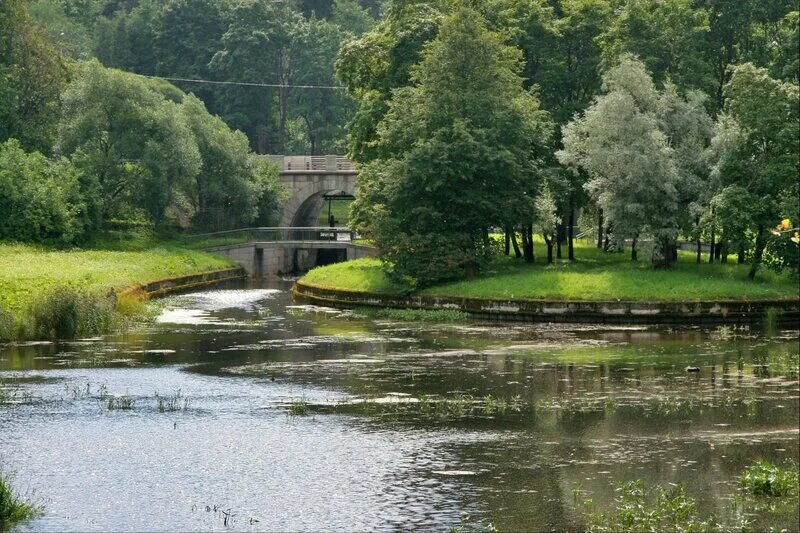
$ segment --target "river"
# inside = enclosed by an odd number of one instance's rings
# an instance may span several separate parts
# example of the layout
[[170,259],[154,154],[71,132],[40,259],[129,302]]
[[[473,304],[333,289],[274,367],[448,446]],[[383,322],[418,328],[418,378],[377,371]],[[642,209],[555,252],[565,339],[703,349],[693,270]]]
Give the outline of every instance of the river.
[[[209,291],[167,298],[157,322],[116,336],[65,343],[32,343],[0,347],[0,384],[8,400],[0,408],[0,464],[13,473],[14,485],[44,506],[44,513],[20,530],[250,530],[481,529],[490,523],[502,531],[580,529],[586,524],[586,499],[598,509],[607,509],[620,482],[642,478],[648,485],[682,483],[704,514],[732,521],[738,475],[758,457],[782,463],[799,455],[798,331],[772,333],[732,329],[457,323],[415,323],[359,318],[349,313],[292,303],[289,283],[277,282],[254,288]],[[751,516],[753,523],[797,528],[797,511]]]

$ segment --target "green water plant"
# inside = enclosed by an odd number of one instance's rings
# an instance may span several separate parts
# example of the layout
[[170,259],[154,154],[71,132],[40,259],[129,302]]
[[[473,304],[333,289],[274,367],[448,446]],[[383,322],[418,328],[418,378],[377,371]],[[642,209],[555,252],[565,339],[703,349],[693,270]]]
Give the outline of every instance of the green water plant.
[[784,467],[772,463],[766,460],[760,460],[747,468],[739,479],[740,484],[745,491],[751,494],[781,497],[797,495],[800,491],[798,466],[794,463]]
[[174,412],[184,410],[188,410],[190,402],[190,398],[182,396],[182,391],[179,389],[167,396],[161,396],[156,392],[155,396],[156,400],[156,407],[159,413],[170,412]]
[[305,416],[309,413],[310,409],[310,404],[303,398],[298,399],[292,399],[289,405],[288,410],[288,414],[292,416]]
[[467,322],[470,318],[469,313],[454,309],[403,309],[372,307],[359,307],[353,310],[353,314],[357,316],[373,319],[381,319],[411,322],[425,322],[430,323],[453,322]]
[[40,514],[41,510],[39,506],[35,505],[19,496],[12,487],[10,478],[0,469],[0,531],[6,531],[20,523],[33,518]]
[[135,401],[132,397],[125,395],[121,396],[109,396],[106,403],[108,410],[130,410],[133,408]]
[[686,494],[681,484],[667,489],[662,487],[648,488],[641,479],[618,486],[612,509],[604,513],[592,513],[589,518],[588,531],[636,532],[655,531],[705,532],[717,530],[719,525],[712,520],[703,520],[698,517],[696,501]]

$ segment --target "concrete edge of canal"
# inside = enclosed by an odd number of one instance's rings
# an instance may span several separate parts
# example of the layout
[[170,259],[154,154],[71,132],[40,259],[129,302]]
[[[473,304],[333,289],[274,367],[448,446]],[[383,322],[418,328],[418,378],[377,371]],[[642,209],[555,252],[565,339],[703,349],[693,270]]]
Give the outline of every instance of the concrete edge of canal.
[[294,296],[314,304],[343,308],[368,307],[407,308],[437,310],[448,309],[465,311],[477,319],[516,322],[543,322],[633,324],[714,325],[734,323],[755,323],[773,320],[781,327],[800,327],[800,300],[729,300],[685,302],[600,301],[503,299],[456,297],[442,297],[422,295],[395,295],[324,288],[298,279],[293,288]]
[[248,276],[243,267],[230,267],[228,268],[220,269],[160,279],[132,285],[119,290],[119,295],[128,296],[134,295],[145,299],[149,299],[177,293],[190,291],[213,287],[227,282],[243,280]]

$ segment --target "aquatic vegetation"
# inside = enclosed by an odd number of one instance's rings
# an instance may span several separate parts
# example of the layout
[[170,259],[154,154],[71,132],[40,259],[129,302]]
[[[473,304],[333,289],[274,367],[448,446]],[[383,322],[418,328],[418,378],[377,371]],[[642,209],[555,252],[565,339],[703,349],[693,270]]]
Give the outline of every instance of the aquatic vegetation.
[[616,489],[617,495],[614,500],[614,509],[605,513],[592,513],[589,518],[589,531],[637,532],[648,531],[664,531],[709,532],[719,529],[719,525],[712,520],[701,520],[697,514],[697,506],[695,500],[686,494],[681,484],[667,489],[661,487],[647,488],[642,480],[624,483]]
[[19,523],[35,517],[42,512],[40,507],[20,497],[14,490],[11,485],[11,480],[0,469],[0,531],[10,530],[14,526]]
[[751,494],[782,497],[786,496],[797,495],[800,490],[798,486],[799,478],[798,466],[794,464],[784,467],[779,466],[765,460],[759,460],[745,470],[739,480],[740,484],[744,490]]
[[382,319],[413,322],[426,322],[430,323],[449,322],[462,322],[470,320],[469,313],[454,309],[438,309],[434,310],[424,309],[406,309],[384,308],[360,307],[353,310],[353,314],[357,316],[374,319]]
[[128,396],[109,396],[107,402],[107,406],[108,410],[129,410],[133,408],[135,401],[132,397]]
[[183,397],[181,390],[179,389],[168,396],[162,396],[157,393],[155,394],[157,411],[161,413],[168,412],[174,412],[184,410],[188,410],[190,402],[189,397]]
[[298,399],[293,399],[289,405],[288,410],[288,414],[294,416],[304,416],[308,414],[310,410],[309,403],[303,398]]

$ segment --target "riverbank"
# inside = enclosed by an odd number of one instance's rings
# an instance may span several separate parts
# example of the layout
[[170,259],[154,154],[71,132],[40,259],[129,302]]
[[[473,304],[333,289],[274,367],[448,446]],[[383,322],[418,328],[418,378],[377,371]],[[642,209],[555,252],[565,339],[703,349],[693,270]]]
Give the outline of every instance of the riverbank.
[[35,338],[34,328],[25,325],[33,319],[37,302],[47,298],[57,290],[102,298],[113,288],[117,293],[138,285],[147,285],[158,280],[162,283],[173,278],[228,269],[234,266],[229,260],[201,251],[185,249],[177,246],[152,244],[147,247],[127,250],[101,249],[86,249],[60,250],[46,247],[15,244],[0,244],[0,313],[6,316],[5,333],[0,332],[0,338]]
[[771,307],[796,312],[799,303],[797,283],[789,277],[763,269],[755,281],[747,280],[747,266],[734,263],[695,264],[693,254],[681,253],[678,262],[669,270],[654,270],[646,260],[635,263],[629,261],[627,254],[607,253],[581,242],[576,248],[577,262],[561,261],[548,266],[542,262],[530,264],[508,257],[497,258],[484,273],[474,279],[442,284],[416,291],[388,275],[379,260],[368,258],[321,267],[311,271],[297,284],[296,293],[330,305],[353,306],[357,305],[440,309],[444,308],[459,309],[484,317],[536,319],[551,321],[645,322],[673,322],[686,315],[688,322],[728,320],[746,320],[748,316],[762,315]]

